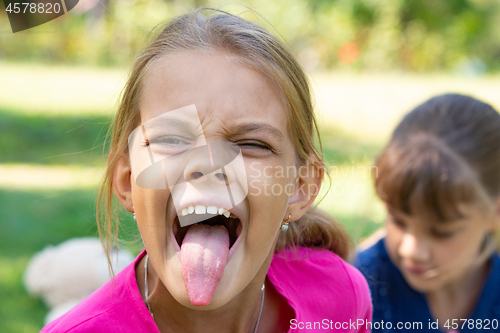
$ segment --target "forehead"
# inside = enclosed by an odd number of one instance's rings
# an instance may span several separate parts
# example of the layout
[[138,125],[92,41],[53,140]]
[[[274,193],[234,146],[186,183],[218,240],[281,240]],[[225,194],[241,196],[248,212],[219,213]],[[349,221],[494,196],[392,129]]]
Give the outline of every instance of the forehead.
[[140,98],[140,109],[142,123],[166,112],[195,104],[202,122],[223,118],[228,121],[258,120],[274,124],[286,124],[287,114],[284,100],[273,84],[263,75],[257,71],[239,64],[234,56],[220,52],[183,51],[163,56],[154,62],[146,74]]

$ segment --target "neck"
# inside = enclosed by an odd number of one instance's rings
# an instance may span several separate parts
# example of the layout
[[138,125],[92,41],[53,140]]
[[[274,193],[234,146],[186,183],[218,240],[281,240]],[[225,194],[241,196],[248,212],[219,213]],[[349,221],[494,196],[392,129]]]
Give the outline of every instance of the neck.
[[455,319],[468,318],[473,312],[481,294],[483,286],[488,274],[490,265],[490,260],[484,262],[478,267],[473,267],[462,277],[456,280],[439,290],[427,293],[426,297],[429,308],[433,317],[444,323],[449,319]]
[[[226,304],[216,309],[210,310],[199,310],[186,307],[175,300],[158,277],[152,266],[148,264],[148,272],[149,300],[156,324],[161,332],[230,332],[253,333],[258,319],[261,306],[262,295],[261,288],[263,283],[272,258],[272,252],[256,276],[242,292]],[[136,267],[137,282],[142,296],[144,299],[144,259],[143,257]],[[262,313],[262,318],[266,315]]]

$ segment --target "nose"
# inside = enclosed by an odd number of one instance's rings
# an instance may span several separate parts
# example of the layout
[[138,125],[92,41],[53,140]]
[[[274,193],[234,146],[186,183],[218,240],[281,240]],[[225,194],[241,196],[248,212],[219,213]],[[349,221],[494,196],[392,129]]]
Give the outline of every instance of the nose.
[[427,241],[422,237],[418,237],[411,233],[404,233],[403,237],[399,246],[398,251],[399,255],[404,259],[410,260],[417,263],[422,262],[426,262],[430,257],[430,247]]
[[[186,172],[185,177],[186,181],[191,181],[199,179],[205,176],[206,175],[202,172],[198,171],[195,171],[191,172]],[[209,178],[214,178],[218,181],[220,181],[224,183],[227,183],[227,176],[225,173],[221,172],[217,172],[212,175],[209,174]],[[194,169],[199,169],[195,167],[194,167]]]
[[184,172],[184,179],[189,182],[195,181],[198,182],[211,182],[221,184],[228,184],[230,180],[228,176],[228,172],[222,167],[217,167],[214,163],[214,157],[211,153],[209,145],[198,147],[190,151],[188,160]]

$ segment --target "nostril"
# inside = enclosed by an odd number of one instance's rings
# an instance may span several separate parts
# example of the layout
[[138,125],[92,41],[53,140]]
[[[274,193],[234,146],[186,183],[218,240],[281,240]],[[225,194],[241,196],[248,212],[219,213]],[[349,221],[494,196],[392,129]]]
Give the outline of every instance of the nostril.
[[227,176],[225,174],[221,173],[217,173],[216,172],[215,177],[219,180],[227,182]]
[[203,173],[199,172],[195,172],[191,173],[192,180],[193,179],[197,179],[202,177],[203,175]]

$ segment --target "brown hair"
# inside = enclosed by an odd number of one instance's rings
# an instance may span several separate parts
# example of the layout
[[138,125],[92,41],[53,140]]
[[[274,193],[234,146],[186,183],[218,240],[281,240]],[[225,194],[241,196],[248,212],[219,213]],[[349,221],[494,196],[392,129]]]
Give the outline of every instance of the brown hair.
[[437,221],[446,221],[461,217],[460,204],[472,204],[481,203],[489,206],[500,194],[500,115],[489,105],[468,96],[453,94],[447,94],[432,98],[407,114],[395,130],[389,143],[376,161],[378,176],[375,181],[376,193],[391,208],[411,215],[418,209],[428,214]]
[[[156,61],[164,55],[181,50],[214,51],[230,52],[243,65],[251,67],[267,77],[280,91],[288,108],[289,127],[295,149],[296,165],[305,165],[312,155],[317,157],[317,166],[323,168],[324,164],[321,152],[314,144],[315,135],[319,135],[313,110],[313,106],[309,84],[302,68],[285,46],[276,37],[257,25],[234,15],[217,10],[204,8],[174,19],[165,27],[141,53],[134,65],[121,97],[121,102],[114,121],[108,165],[98,197],[97,208],[97,220],[100,236],[108,253],[118,238],[119,219],[117,213],[113,214],[113,194],[112,185],[114,169],[122,152],[127,153],[127,139],[132,130],[139,124],[139,99],[145,76]],[[346,260],[352,247],[350,238],[345,228],[331,217],[312,206],[301,219],[289,225],[288,232],[281,232],[276,247],[276,251],[295,246],[320,247],[329,249]],[[204,16],[201,12],[210,12],[209,17]]]

